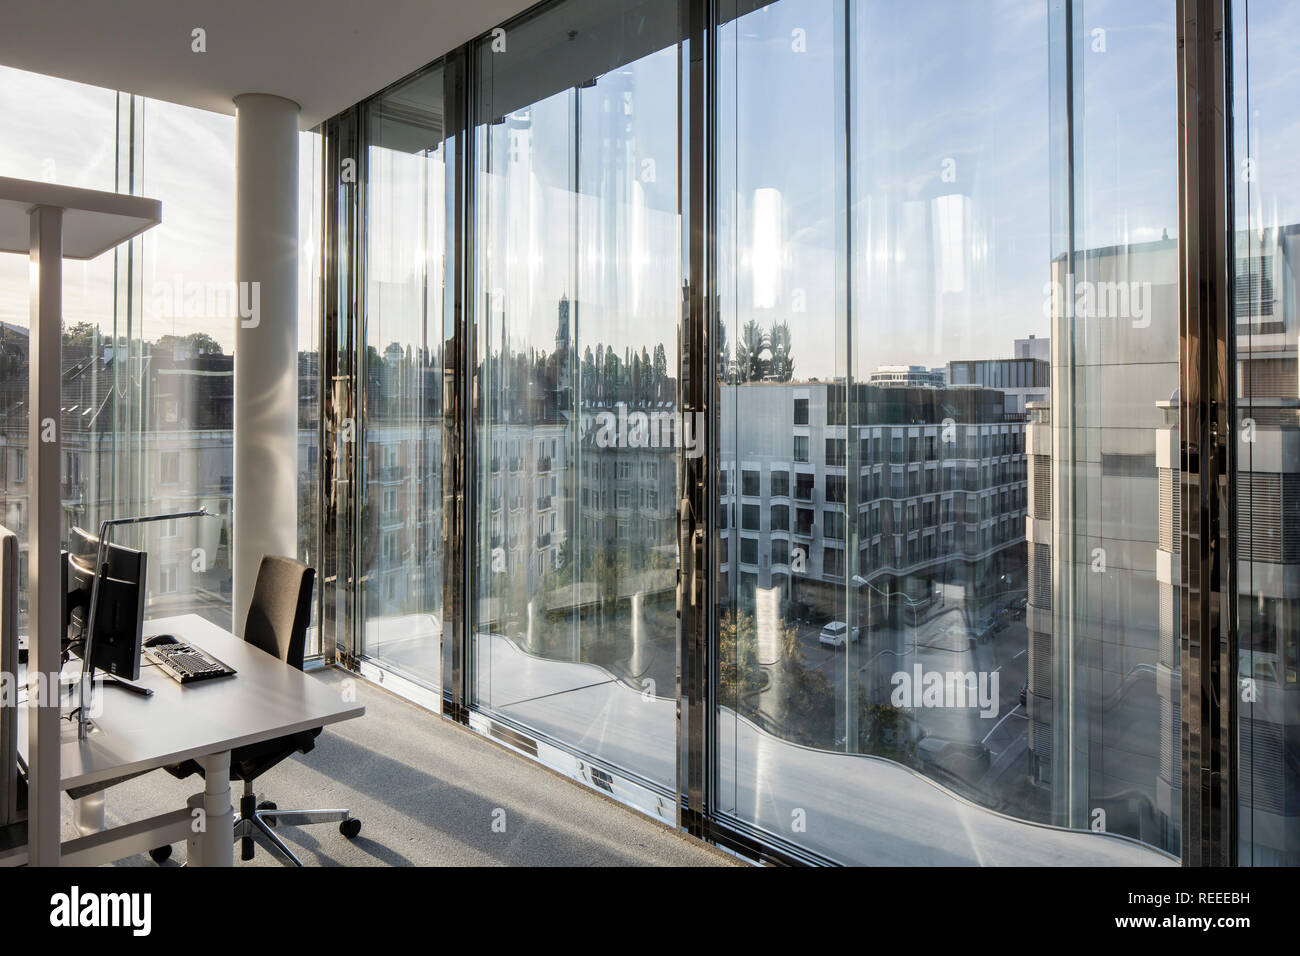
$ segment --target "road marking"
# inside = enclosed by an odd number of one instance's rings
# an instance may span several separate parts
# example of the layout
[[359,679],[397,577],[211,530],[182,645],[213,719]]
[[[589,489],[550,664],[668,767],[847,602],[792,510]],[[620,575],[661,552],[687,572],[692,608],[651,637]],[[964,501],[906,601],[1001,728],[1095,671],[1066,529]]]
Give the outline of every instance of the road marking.
[[981,741],[983,745],[998,729],[1006,719],[1016,713],[1020,706],[1018,703],[1015,708],[1002,717],[998,722]]
[[1021,651],[1013,656],[1013,660],[1017,659],[1027,653],[1027,648]]

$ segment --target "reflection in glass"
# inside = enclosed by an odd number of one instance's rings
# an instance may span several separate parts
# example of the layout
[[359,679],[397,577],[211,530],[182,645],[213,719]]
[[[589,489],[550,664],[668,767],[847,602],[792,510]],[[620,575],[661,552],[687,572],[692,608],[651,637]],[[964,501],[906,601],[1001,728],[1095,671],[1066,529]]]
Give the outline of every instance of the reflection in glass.
[[362,652],[379,663],[429,687],[440,687],[442,446],[442,332],[447,170],[443,134],[443,74],[434,68],[373,101],[367,109],[367,175],[366,282],[360,370],[362,417],[358,533],[362,573],[359,588]]
[[[508,50],[477,49],[482,84],[475,101],[476,169],[476,480],[473,694],[475,705],[616,767],[638,781],[664,790],[675,785],[675,707],[676,468],[685,433],[676,411],[675,359],[681,290],[678,248],[676,7],[668,2],[620,2],[579,18],[561,6],[511,30]],[[591,781],[610,789],[615,785],[603,771]]]
[[[844,862],[1000,862],[1001,840],[1015,840],[1021,863],[1065,852],[1102,861],[1143,859],[1137,845],[1093,838],[1093,832],[1124,835],[1177,854],[1178,793],[1176,623],[1157,515],[1170,464],[1156,449],[1169,441],[1165,408],[1178,383],[1177,241],[1172,14],[1075,1],[1070,36],[1060,27],[1060,4],[955,10],[950,4],[846,5],[820,0],[786,0],[725,10],[719,40],[718,286],[721,396],[718,471],[719,804],[726,814]],[[1110,55],[1085,61],[1097,24],[1109,29]],[[1053,150],[1053,130],[1073,123],[1076,154]],[[1074,177],[1072,234],[1057,198]],[[1067,81],[1075,91],[1074,114],[1048,93]],[[1073,301],[1076,284],[1092,283],[1108,298]],[[952,794],[1009,816],[969,815]],[[1074,46],[1074,74],[1061,74],[1066,42]],[[1085,832],[1025,827],[1010,818]],[[933,809],[919,828],[914,807]]]
[[1295,865],[1300,862],[1300,807],[1296,800],[1300,746],[1300,595],[1293,586],[1300,549],[1300,391],[1297,360],[1297,280],[1300,276],[1300,185],[1296,163],[1300,148],[1295,121],[1293,36],[1300,27],[1300,9],[1279,0],[1256,0],[1234,6],[1234,152],[1241,171],[1235,183],[1235,306],[1240,442],[1237,446],[1237,532],[1240,702],[1239,707],[1239,862],[1244,865]]

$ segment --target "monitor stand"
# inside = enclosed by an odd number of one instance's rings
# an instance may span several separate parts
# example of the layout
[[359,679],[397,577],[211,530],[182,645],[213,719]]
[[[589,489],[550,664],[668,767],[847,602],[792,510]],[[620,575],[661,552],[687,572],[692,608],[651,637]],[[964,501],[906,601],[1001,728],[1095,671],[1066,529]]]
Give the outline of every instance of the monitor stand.
[[130,692],[146,698],[153,696],[153,690],[135,683],[127,681],[114,675],[104,675],[101,679],[103,686],[114,686],[119,687]]

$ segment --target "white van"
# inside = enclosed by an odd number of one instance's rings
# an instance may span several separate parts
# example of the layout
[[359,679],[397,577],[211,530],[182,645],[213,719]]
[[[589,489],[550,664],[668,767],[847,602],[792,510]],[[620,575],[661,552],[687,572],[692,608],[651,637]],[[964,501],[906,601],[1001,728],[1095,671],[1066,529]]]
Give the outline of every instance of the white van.
[[[821,645],[837,649],[844,646],[851,632],[844,621],[831,621],[824,626],[819,636],[819,641]],[[851,641],[856,642],[859,636],[859,628],[853,628],[851,634]]]

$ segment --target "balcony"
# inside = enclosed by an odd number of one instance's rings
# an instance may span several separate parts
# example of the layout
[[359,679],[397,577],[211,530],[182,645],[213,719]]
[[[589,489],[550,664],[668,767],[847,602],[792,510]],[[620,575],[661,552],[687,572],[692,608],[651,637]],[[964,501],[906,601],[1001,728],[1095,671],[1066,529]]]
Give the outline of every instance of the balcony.
[[537,462],[537,471],[540,473],[550,472],[552,463],[550,456],[541,456]]
[[536,541],[536,547],[539,549],[550,547],[552,535],[549,533],[538,534]]
[[553,498],[549,495],[545,495],[537,497],[537,509],[540,511],[545,511],[551,509],[553,504]]
[[60,496],[62,505],[66,507],[84,504],[86,486],[84,481],[70,481],[65,479],[60,482]]

